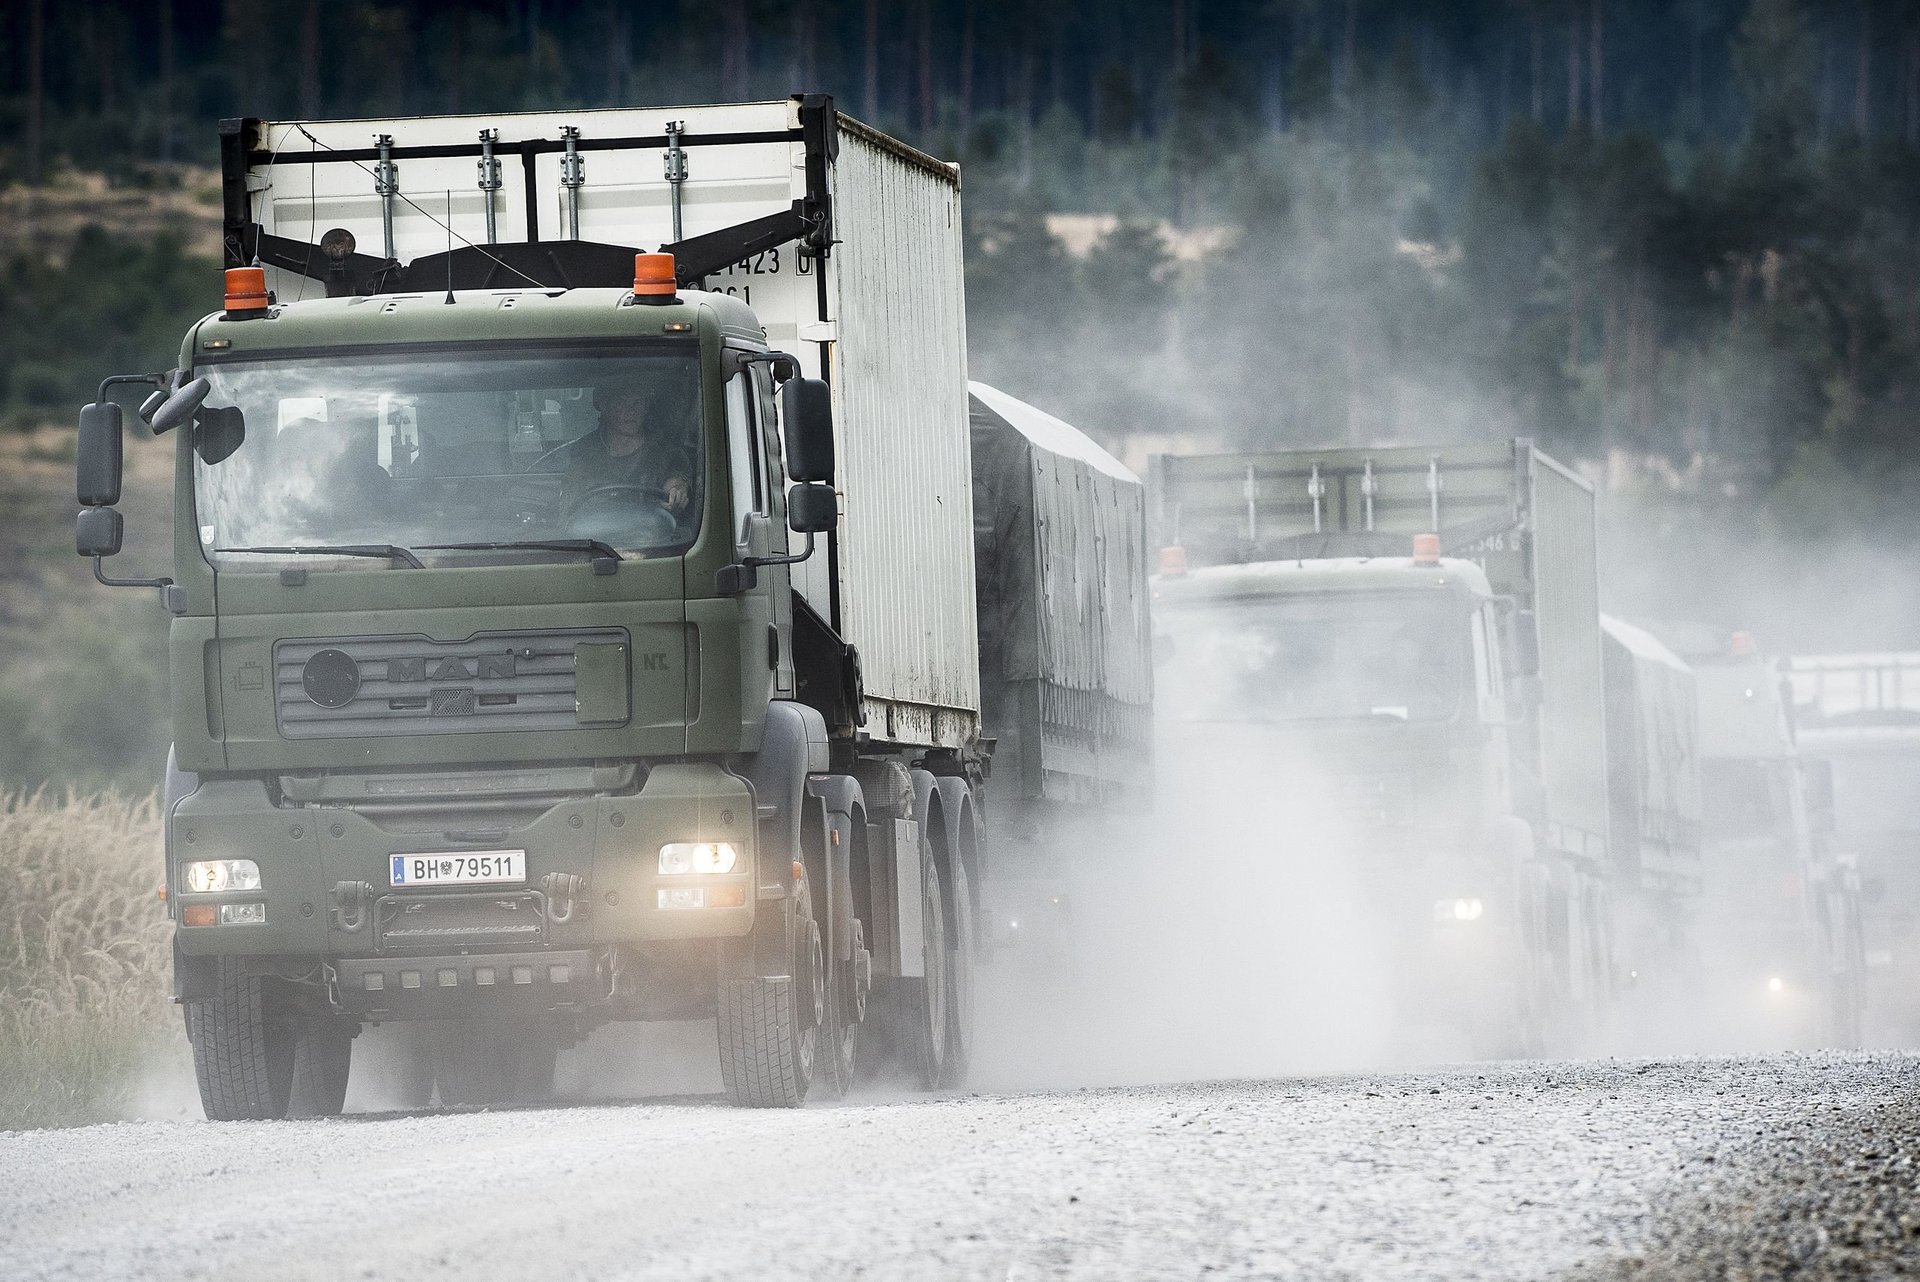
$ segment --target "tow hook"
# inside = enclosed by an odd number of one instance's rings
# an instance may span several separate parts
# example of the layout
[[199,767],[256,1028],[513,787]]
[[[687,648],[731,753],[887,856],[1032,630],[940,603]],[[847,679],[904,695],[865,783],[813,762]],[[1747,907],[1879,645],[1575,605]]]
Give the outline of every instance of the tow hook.
[[329,895],[334,928],[344,933],[358,932],[366,923],[373,889],[369,883],[361,881],[343,881],[335,883]]
[[585,887],[585,878],[576,874],[557,872],[550,872],[541,877],[540,886],[547,899],[547,915],[550,922],[556,924],[567,924],[572,920]]

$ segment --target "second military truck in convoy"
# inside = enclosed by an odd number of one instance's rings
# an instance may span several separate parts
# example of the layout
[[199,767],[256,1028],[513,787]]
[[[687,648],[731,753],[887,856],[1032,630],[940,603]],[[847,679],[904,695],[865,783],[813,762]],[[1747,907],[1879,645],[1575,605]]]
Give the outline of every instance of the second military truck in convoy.
[[[1111,576],[1113,609],[1080,609],[1044,549],[1053,490],[1028,485],[1016,511],[977,513],[972,459],[984,426],[968,412],[957,171],[837,113],[824,97],[715,107],[349,122],[230,121],[222,127],[227,306],[188,329],[173,372],[109,378],[80,418],[78,547],[104,582],[157,587],[170,614],[174,745],[164,796],[176,981],[210,1118],[270,1117],[341,1109],[357,1030],[393,1020],[432,1028],[430,1072],[443,1103],[537,1096],[551,1084],[557,1050],[603,1021],[717,1017],[721,1078],[737,1103],[783,1106],[849,1087],[866,1029],[932,1088],[962,1081],[972,1040],[972,974],[982,882],[999,874],[988,833],[1136,787],[1144,780],[1145,548],[1108,541],[1067,568]],[[151,387],[141,417],[177,442],[174,566],[167,578],[108,577],[102,564],[121,544],[119,385]],[[976,520],[1017,559],[1023,539],[1041,549],[1023,601],[975,589]],[[1019,731],[1018,768],[989,790],[994,736]],[[1115,665],[1058,661],[1083,638],[1123,656]],[[982,621],[1015,659],[981,666]],[[1046,479],[1087,468],[1069,440]],[[1145,504],[1138,484],[1109,496],[1137,515]]]
[[1160,541],[1173,549],[1156,584],[1157,621],[1170,653],[1160,700],[1162,718],[1263,722],[1276,749],[1311,764],[1345,819],[1345,856],[1364,861],[1366,906],[1381,923],[1402,1018],[1430,1018],[1465,1029],[1481,1053],[1530,1052],[1598,1009],[1610,988],[1608,814],[1593,492],[1586,483],[1523,440],[1501,445],[1156,457],[1151,480]]
[[[1699,787],[1694,692],[1687,666],[1639,628],[1600,615],[1594,495],[1590,485],[1524,439],[1496,444],[1158,457],[1152,470],[1154,513],[1168,562],[1154,584],[1167,664],[1158,703],[1164,722],[1265,729],[1260,747],[1281,777],[1304,775],[1320,809],[1334,811],[1330,857],[1357,861],[1358,909],[1376,921],[1401,1019],[1441,1021],[1466,1030],[1482,1054],[1570,1047],[1601,1033],[1625,984],[1682,989],[1694,951],[1699,888]],[[1274,841],[1300,841],[1276,812]]]

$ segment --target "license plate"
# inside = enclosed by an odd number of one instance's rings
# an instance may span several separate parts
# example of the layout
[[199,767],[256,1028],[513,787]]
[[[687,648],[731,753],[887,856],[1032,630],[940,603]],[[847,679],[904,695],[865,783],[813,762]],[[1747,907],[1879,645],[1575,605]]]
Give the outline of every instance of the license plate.
[[391,885],[395,887],[509,884],[523,884],[526,879],[526,852],[521,850],[394,854],[391,858]]

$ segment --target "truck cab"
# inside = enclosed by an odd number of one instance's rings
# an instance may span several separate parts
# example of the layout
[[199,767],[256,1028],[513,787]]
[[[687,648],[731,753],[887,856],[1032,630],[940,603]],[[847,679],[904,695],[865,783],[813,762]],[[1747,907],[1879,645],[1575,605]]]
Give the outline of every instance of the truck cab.
[[1554,976],[1513,963],[1555,947],[1546,938],[1565,924],[1550,907],[1556,893],[1523,817],[1538,807],[1539,780],[1525,769],[1524,691],[1505,658],[1511,608],[1494,592],[1482,567],[1460,557],[1333,557],[1176,570],[1155,579],[1157,702],[1167,753],[1203,758],[1222,752],[1271,762],[1274,791],[1248,803],[1273,811],[1275,843],[1309,842],[1355,865],[1355,880],[1367,889],[1358,910],[1390,956],[1391,995],[1404,1023],[1437,1021],[1465,1032],[1479,1053],[1528,1052],[1544,1034]]
[[1312,794],[1305,811],[1262,795],[1247,804],[1270,814],[1274,831],[1305,837],[1304,813],[1367,871],[1355,907],[1381,920],[1397,1003],[1413,1020],[1454,1025],[1484,1054],[1530,1053],[1584,1034],[1612,989],[1607,791],[1593,494],[1590,485],[1525,441],[1437,448],[1412,445],[1155,458],[1154,512],[1172,570],[1157,579],[1161,716],[1193,750],[1263,755],[1287,763]]

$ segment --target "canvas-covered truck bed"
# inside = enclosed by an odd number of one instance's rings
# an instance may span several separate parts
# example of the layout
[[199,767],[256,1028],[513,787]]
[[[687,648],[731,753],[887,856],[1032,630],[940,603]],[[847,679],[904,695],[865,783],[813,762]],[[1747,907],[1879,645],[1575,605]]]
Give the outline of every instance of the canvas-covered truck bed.
[[1364,556],[1406,556],[1414,533],[1437,533],[1442,555],[1470,559],[1484,567],[1494,592],[1513,599],[1524,648],[1538,648],[1540,692],[1540,767],[1547,843],[1573,857],[1603,861],[1608,851],[1608,812],[1594,492],[1591,485],[1522,438],[1500,443],[1156,457],[1150,483],[1157,542],[1184,546],[1193,564]]
[[1653,635],[1620,619],[1602,615],[1612,836],[1623,864],[1644,888],[1697,894],[1700,886],[1701,815],[1698,693],[1694,671]]
[[396,293],[431,299],[450,288],[497,290],[505,309],[517,293],[630,280],[635,251],[673,251],[684,285],[733,294],[752,306],[773,346],[796,355],[803,373],[832,383],[842,523],[825,550],[793,573],[797,590],[860,656],[865,733],[875,741],[957,748],[980,733],[958,170],[840,115],[824,96],[742,104],[323,122],[225,121],[222,126],[224,216],[228,266],[262,264],[279,300],[378,293],[365,306],[392,309]]
[[996,737],[995,783],[1023,801],[1142,804],[1150,790],[1152,715],[1151,625],[1148,599],[1145,490],[1135,475],[1076,428],[1024,402],[978,382],[970,384],[983,707]]

